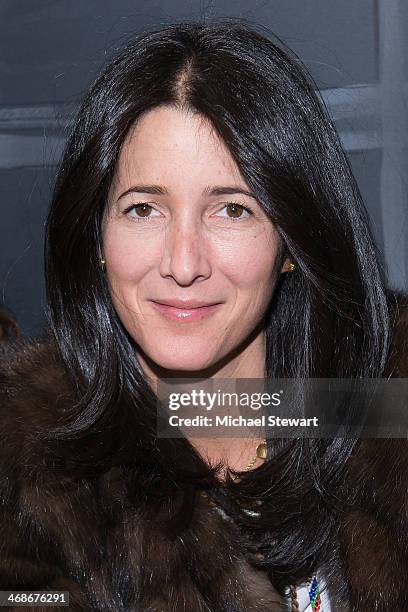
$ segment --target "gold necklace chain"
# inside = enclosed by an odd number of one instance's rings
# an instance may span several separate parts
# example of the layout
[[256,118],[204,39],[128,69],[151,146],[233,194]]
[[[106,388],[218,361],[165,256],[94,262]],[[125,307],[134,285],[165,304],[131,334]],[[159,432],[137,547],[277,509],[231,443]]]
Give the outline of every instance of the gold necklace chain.
[[258,458],[265,459],[267,456],[267,443],[265,438],[262,442],[257,445],[256,450],[256,454],[244,469],[243,471],[249,471],[252,467],[257,459]]

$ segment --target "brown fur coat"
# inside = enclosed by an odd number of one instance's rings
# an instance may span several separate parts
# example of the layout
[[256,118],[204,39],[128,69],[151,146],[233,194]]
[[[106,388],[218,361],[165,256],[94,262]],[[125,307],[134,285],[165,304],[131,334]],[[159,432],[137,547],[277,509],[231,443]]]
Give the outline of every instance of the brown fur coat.
[[[20,340],[3,349],[0,370],[0,590],[67,590],[70,594],[70,610],[92,611],[177,612],[269,612],[289,609],[289,604],[277,594],[266,575],[251,564],[250,556],[235,526],[203,497],[199,497],[191,524],[182,537],[172,540],[146,510],[137,508],[128,502],[120,470],[116,466],[97,479],[84,478],[78,482],[58,475],[48,468],[44,460],[42,443],[35,431],[36,425],[45,425],[63,417],[69,403],[70,389],[56,350],[51,344]],[[339,517],[336,540],[327,559],[320,566],[326,569],[332,612],[387,610],[408,611],[408,446],[406,440],[364,440],[359,446],[351,462],[350,494],[355,496],[358,509]],[[401,297],[399,318],[394,334],[388,369],[391,376],[408,377],[408,299]]]

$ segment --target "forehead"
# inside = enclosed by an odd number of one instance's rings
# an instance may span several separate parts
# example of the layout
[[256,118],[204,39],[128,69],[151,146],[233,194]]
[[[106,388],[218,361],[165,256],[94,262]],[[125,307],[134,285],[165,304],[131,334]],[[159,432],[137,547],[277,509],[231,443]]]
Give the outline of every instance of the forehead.
[[247,186],[238,166],[226,145],[207,118],[199,114],[169,106],[161,106],[149,111],[143,115],[129,131],[122,147],[115,171],[115,183],[125,184],[136,178],[151,181],[161,180],[175,185],[179,183],[188,184],[195,182],[205,183],[232,178],[243,186]]

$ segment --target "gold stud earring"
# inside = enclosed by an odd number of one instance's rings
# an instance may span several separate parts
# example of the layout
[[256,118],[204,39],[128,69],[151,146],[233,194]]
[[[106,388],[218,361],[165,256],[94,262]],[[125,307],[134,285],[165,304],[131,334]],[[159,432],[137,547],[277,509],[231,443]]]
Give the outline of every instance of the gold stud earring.
[[100,263],[101,269],[104,273],[105,270],[105,261],[104,259],[100,259]]
[[289,272],[293,272],[296,268],[296,264],[295,264],[292,262],[291,261],[289,268]]

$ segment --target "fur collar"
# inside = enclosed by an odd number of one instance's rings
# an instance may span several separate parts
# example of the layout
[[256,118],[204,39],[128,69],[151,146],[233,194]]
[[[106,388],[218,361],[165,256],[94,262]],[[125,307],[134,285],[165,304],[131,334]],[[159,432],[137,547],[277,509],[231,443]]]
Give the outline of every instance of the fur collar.
[[123,610],[131,612],[233,612],[279,612],[288,608],[265,574],[251,564],[244,540],[233,524],[203,496],[198,498],[192,522],[187,531],[174,540],[147,506],[136,508],[128,501],[121,468],[113,468],[98,479],[83,479],[80,483],[54,474],[45,467],[42,444],[35,432],[36,424],[55,423],[56,414],[63,415],[69,412],[70,388],[53,344],[21,341],[8,347],[3,353],[3,362],[0,368],[0,405],[2,422],[0,448],[0,590],[39,589],[69,590],[72,610],[103,612]]
[[[265,573],[258,569],[243,537],[233,523],[204,497],[199,497],[191,524],[182,537],[171,539],[160,521],[155,520],[147,507],[136,508],[128,501],[121,470],[116,466],[100,478],[74,482],[47,469],[41,440],[35,428],[69,415],[71,389],[53,343],[20,340],[2,349],[0,372],[0,412],[1,416],[0,457],[0,589],[48,589],[69,591],[72,610],[159,612],[271,612],[288,609],[288,604],[273,587]],[[319,566],[326,577],[333,611],[408,610],[408,596],[405,591],[408,562],[408,444],[406,440],[362,440],[351,460],[347,490],[354,501],[353,509],[337,518],[336,534]],[[389,376],[408,377],[408,296],[398,295],[396,320],[387,370]]]

